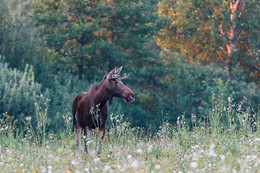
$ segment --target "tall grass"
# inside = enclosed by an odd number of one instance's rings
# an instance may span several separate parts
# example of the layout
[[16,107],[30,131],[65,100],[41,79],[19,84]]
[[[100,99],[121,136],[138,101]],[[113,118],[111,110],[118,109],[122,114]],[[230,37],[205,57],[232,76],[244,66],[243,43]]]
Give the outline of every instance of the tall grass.
[[[102,146],[102,153],[98,156],[96,150],[96,142],[97,130],[93,131],[89,144],[90,153],[86,156],[83,152],[79,157],[75,150],[75,143],[72,125],[71,114],[67,114],[60,118],[64,121],[66,127],[62,133],[58,134],[46,133],[45,130],[38,132],[40,137],[45,139],[40,142],[29,140],[24,135],[27,130],[17,130],[7,114],[3,114],[0,119],[0,172],[259,172],[260,168],[260,146],[259,123],[259,114],[249,108],[245,107],[245,100],[235,106],[230,97],[226,102],[219,97],[213,99],[213,105],[209,114],[200,119],[196,115],[184,116],[180,116],[175,124],[170,124],[166,121],[163,122],[159,131],[155,133],[146,131],[137,127],[132,127],[130,123],[125,120],[124,115],[110,115],[111,124],[107,128],[105,137]],[[41,118],[39,120],[45,122]]]

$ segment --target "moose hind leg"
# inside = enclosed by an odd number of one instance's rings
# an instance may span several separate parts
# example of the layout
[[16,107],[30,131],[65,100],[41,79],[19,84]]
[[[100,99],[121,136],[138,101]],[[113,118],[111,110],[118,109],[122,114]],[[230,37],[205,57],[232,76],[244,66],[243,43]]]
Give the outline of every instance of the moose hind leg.
[[98,139],[97,144],[97,151],[99,155],[101,151],[101,146],[103,139],[103,138],[105,134],[105,128],[100,128],[98,132],[98,137],[97,141]]
[[75,125],[76,129],[75,131],[76,145],[76,150],[80,156],[80,140],[81,132],[81,128],[79,124],[77,124]]

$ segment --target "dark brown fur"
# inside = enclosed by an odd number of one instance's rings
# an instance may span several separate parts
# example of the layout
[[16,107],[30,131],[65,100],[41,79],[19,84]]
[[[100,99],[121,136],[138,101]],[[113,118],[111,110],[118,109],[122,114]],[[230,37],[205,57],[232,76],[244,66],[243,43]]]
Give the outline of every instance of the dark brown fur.
[[[125,101],[128,102],[134,101],[134,96],[133,92],[122,83],[121,79],[125,79],[126,77],[119,78],[122,67],[118,69],[114,69],[109,73],[105,76],[99,84],[95,84],[91,86],[88,92],[81,92],[74,98],[72,106],[73,119],[74,127],[76,128],[75,133],[78,151],[80,152],[79,148],[81,128],[83,128],[84,132],[85,152],[88,152],[88,146],[87,141],[89,137],[90,133],[92,129],[99,128],[98,143],[98,153],[100,149],[100,144],[105,132],[105,126],[107,119],[108,114],[107,109],[107,101],[109,100],[110,103],[112,103],[112,97],[119,97],[124,98]],[[90,110],[95,110],[93,111],[98,113],[97,118],[95,114]],[[119,74],[117,78],[114,78],[111,76]]]

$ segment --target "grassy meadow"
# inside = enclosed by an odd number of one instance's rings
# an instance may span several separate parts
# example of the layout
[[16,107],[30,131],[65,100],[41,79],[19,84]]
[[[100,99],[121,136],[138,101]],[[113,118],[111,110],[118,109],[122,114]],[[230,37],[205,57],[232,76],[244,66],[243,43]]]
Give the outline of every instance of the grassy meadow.
[[47,133],[45,129],[46,124],[44,120],[47,115],[47,110],[39,110],[37,118],[38,122],[36,130],[33,130],[31,123],[31,117],[27,117],[24,122],[26,129],[19,129],[15,128],[13,119],[6,114],[1,115],[0,124],[0,172],[99,172],[203,172],[260,172],[260,146],[259,123],[259,114],[244,106],[243,100],[239,105],[234,105],[229,97],[227,108],[218,102],[213,105],[209,115],[199,119],[196,115],[183,115],[177,118],[176,124],[169,124],[166,119],[162,118],[163,120],[159,131],[153,132],[136,127],[132,127],[130,123],[125,120],[124,115],[115,115],[111,114],[109,118],[111,122],[107,127],[106,134],[103,141],[101,154],[97,156],[96,147],[96,140],[97,130],[93,131],[89,144],[89,153],[87,156],[83,151],[83,136],[81,142],[82,153],[78,155],[75,150],[75,142],[72,127],[72,120],[70,114],[64,115],[61,119],[67,127],[58,134]]

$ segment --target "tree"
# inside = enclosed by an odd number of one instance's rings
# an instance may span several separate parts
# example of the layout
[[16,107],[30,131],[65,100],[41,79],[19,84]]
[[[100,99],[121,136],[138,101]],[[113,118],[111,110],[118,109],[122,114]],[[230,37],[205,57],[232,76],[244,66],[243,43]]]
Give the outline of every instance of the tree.
[[256,34],[258,29],[257,25],[257,7],[259,3],[255,1],[235,0],[217,1],[213,0],[207,1],[182,0],[184,1],[175,0],[165,1],[158,3],[158,14],[163,17],[168,17],[171,21],[159,34],[156,38],[157,43],[162,47],[173,52],[177,52],[185,55],[187,61],[198,61],[201,63],[208,63],[213,62],[219,64],[224,64],[229,70],[233,67],[237,65],[241,66],[245,69],[247,69],[248,74],[252,73],[259,74],[259,60],[257,56],[256,47],[259,47],[258,38]]
[[154,57],[154,52],[147,48],[148,43],[151,42],[153,33],[159,28],[155,23],[157,14],[153,15],[156,10],[156,1],[147,1],[143,0],[129,1],[125,0],[121,1],[111,1],[101,0],[97,1],[79,0],[73,1],[65,0],[61,1],[42,2],[37,5],[34,10],[35,18],[40,29],[46,44],[45,48],[54,59],[68,67],[77,74],[79,79],[82,79],[83,73],[90,74],[86,77],[93,77],[93,74],[99,75],[99,73],[117,66],[122,65],[131,67],[141,65],[147,61],[146,57]]
[[36,35],[34,27],[32,23],[32,19],[30,17],[30,0],[21,1],[23,0],[1,0],[0,11],[0,55],[5,56],[5,61],[9,63],[10,66],[15,68],[22,69],[28,64],[35,64],[38,60],[37,51],[36,51],[39,40],[35,40]]

